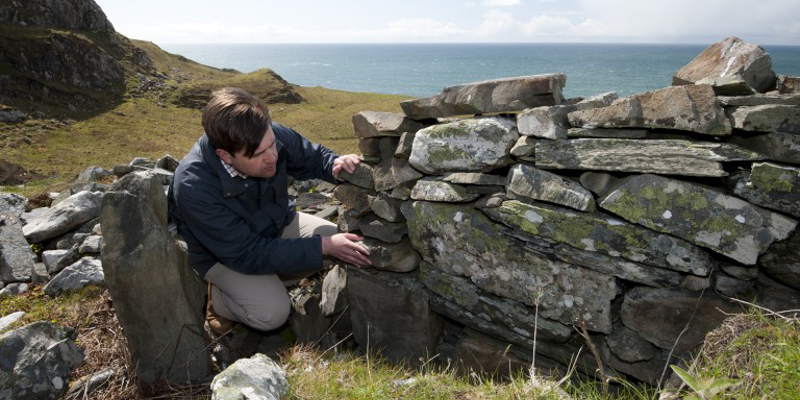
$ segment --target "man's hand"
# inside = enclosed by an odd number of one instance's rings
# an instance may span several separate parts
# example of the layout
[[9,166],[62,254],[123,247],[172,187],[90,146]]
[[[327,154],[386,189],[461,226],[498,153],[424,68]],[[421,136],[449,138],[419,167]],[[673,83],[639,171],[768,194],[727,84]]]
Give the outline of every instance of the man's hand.
[[343,169],[349,173],[353,173],[360,162],[360,158],[354,154],[349,154],[338,157],[334,160],[333,165],[332,173],[334,177],[339,180],[343,180],[339,176]]
[[350,233],[340,233],[332,236],[322,238],[322,254],[328,256],[332,256],[360,268],[372,265],[369,256],[369,250],[354,241],[364,240],[360,236]]

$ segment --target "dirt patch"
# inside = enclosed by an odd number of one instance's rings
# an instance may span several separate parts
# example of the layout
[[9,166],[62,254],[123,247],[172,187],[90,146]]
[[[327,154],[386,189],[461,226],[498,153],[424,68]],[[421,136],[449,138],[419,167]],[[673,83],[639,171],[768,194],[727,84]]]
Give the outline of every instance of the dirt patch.
[[0,185],[20,185],[34,179],[43,178],[40,175],[26,171],[24,168],[19,165],[11,163],[0,158]]

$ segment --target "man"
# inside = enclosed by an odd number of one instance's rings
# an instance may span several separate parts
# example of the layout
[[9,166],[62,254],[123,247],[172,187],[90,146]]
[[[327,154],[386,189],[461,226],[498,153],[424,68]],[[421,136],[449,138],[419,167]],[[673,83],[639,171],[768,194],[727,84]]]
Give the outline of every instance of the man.
[[338,156],[321,145],[313,144],[293,130],[272,122],[267,108],[259,99],[240,89],[225,88],[215,92],[203,112],[202,121],[205,133],[196,143],[177,168],[170,190],[170,214],[188,247],[190,266],[210,284],[206,323],[215,333],[224,335],[238,321],[257,329],[267,331],[280,327],[288,318],[291,306],[285,286],[322,269],[323,256],[330,256],[360,267],[370,265],[369,250],[355,242],[363,239],[354,234],[338,233],[334,223],[297,211],[287,192],[289,175],[300,180],[318,178],[334,183],[343,170],[353,173],[359,161],[357,155]]

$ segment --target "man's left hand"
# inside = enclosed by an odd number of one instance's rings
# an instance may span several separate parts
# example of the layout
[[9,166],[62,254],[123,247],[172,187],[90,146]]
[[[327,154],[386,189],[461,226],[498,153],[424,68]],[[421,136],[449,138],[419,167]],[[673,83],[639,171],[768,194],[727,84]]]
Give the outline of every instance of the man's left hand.
[[348,154],[339,157],[335,159],[333,163],[333,167],[332,171],[333,177],[339,180],[343,180],[339,176],[342,171],[343,170],[349,173],[353,173],[360,162],[359,156],[352,154]]

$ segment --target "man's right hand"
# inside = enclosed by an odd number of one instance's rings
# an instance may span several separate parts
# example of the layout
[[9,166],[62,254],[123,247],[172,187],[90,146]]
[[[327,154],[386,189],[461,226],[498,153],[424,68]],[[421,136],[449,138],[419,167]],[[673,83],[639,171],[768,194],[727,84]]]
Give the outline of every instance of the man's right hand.
[[372,265],[369,255],[369,250],[355,241],[363,241],[363,237],[350,233],[340,233],[332,236],[322,238],[322,254],[326,256],[331,256],[361,268]]

